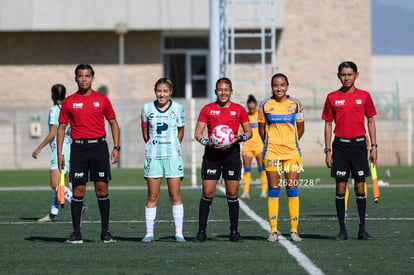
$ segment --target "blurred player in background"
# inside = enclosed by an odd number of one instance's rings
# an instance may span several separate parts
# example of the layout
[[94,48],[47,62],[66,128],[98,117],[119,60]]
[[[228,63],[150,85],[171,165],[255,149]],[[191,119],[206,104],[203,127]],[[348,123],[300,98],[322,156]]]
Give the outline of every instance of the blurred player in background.
[[[83,243],[81,231],[81,224],[83,200],[86,192],[86,184],[89,179],[94,182],[95,191],[98,201],[99,210],[101,218],[101,231],[100,238],[103,243],[115,242],[109,231],[110,201],[108,193],[108,183],[111,178],[110,167],[110,158],[114,164],[119,160],[119,128],[112,105],[108,98],[92,89],[92,83],[94,80],[94,69],[88,64],[79,64],[75,70],[75,80],[78,86],[78,91],[68,97],[63,101],[59,119],[59,123],[57,135],[58,166],[63,167],[67,161],[63,154],[63,145],[66,127],[70,121],[71,128],[70,135],[72,139],[70,162],[70,177],[73,187],[73,196],[71,206],[73,232],[66,242],[74,244]],[[106,140],[105,119],[107,119],[111,128],[114,147],[110,156]]]
[[[302,136],[304,132],[304,117],[303,108],[298,100],[291,98],[286,94],[289,86],[289,82],[287,76],[280,73],[273,75],[271,80],[272,96],[261,104],[258,118],[260,135],[265,145],[263,152],[263,164],[266,171],[269,185],[268,198],[268,214],[271,232],[268,238],[268,242],[276,242],[278,238],[277,226],[279,217],[279,204],[280,190],[281,186],[285,186],[288,199],[288,205],[290,220],[290,236],[292,241],[302,241],[298,234],[299,210],[298,182],[299,174],[303,169],[301,148],[299,146],[299,140]],[[284,173],[284,180],[282,177]]]
[[[367,155],[365,117],[367,117],[367,121],[369,138],[372,143],[369,158],[375,166],[377,162],[376,130],[374,117],[377,113],[371,97],[368,92],[355,88],[355,82],[359,75],[356,64],[350,61],[344,61],[338,67],[338,71],[337,76],[341,82],[342,86],[339,90],[329,93],[326,99],[321,119],[325,120],[325,147],[324,152],[326,155],[325,160],[327,167],[331,168],[331,176],[335,178],[336,182],[336,208],[340,230],[335,240],[347,240],[347,233],[345,223],[345,196],[346,188],[350,175],[354,180],[354,185],[359,221],[359,230],[357,238],[361,240],[368,240],[372,238],[365,230],[366,196],[364,189],[365,178],[370,175],[369,166]],[[335,121],[334,140],[332,144],[332,122]]]
[[[241,170],[240,147],[239,142],[247,141],[251,136],[251,130],[248,115],[244,107],[231,101],[231,95],[233,94],[232,83],[228,78],[221,78],[216,81],[216,86],[215,93],[217,97],[217,101],[204,106],[200,112],[197,123],[194,136],[205,148],[202,165],[202,195],[199,206],[199,230],[193,242],[204,242],[207,238],[206,228],[213,198],[214,198],[217,183],[221,175],[225,182],[230,224],[230,241],[238,242],[243,240],[238,231],[239,205],[238,197],[239,183],[241,176]],[[240,136],[236,135],[231,145],[223,147],[219,147],[210,143],[208,138],[203,135],[206,126],[210,137],[213,129],[220,125],[226,125],[232,129],[233,133],[238,133],[241,125],[243,132]]]
[[[54,192],[51,209],[49,214],[42,218],[38,219],[39,222],[53,222],[58,220],[58,215],[60,207],[60,204],[57,198],[57,191],[59,179],[59,170],[57,160],[57,155],[56,136],[59,116],[62,103],[66,96],[66,88],[61,84],[54,84],[51,89],[51,98],[54,104],[54,106],[49,109],[49,115],[48,119],[49,133],[39,146],[32,152],[32,157],[36,159],[44,147],[49,144],[52,152],[50,170],[50,186]],[[65,130],[65,134],[63,146],[63,153],[68,160],[70,159],[70,125],[68,124]],[[70,203],[72,199],[72,193],[69,188],[65,186],[65,199]],[[69,173],[69,161],[66,162],[64,169],[65,173]]]
[[157,209],[157,204],[160,194],[160,190],[162,178],[166,177],[169,192],[169,196],[172,204],[172,213],[175,225],[175,240],[178,242],[185,242],[182,231],[183,225],[184,210],[181,198],[180,189],[181,180],[184,176],[184,170],[183,161],[181,155],[181,145],[184,135],[185,118],[183,106],[171,100],[170,97],[173,92],[173,85],[171,81],[166,78],[161,78],[154,84],[154,89],[156,100],[146,104],[142,107],[141,118],[142,133],[146,146],[145,153],[144,176],[147,180],[148,192],[147,200],[145,209],[146,229],[146,234],[141,242],[148,243],[154,241],[154,226]]
[[247,101],[247,105],[248,113],[250,124],[252,131],[252,138],[242,144],[242,151],[243,165],[244,171],[242,181],[244,183],[242,196],[241,194],[240,199],[246,199],[250,198],[249,190],[250,186],[251,178],[251,167],[253,158],[255,158],[257,162],[259,174],[260,174],[261,190],[260,198],[267,198],[267,187],[268,185],[267,180],[266,173],[263,168],[262,161],[263,142],[260,137],[258,130],[258,126],[257,117],[258,117],[257,106],[258,105],[256,99],[253,95],[249,95]]

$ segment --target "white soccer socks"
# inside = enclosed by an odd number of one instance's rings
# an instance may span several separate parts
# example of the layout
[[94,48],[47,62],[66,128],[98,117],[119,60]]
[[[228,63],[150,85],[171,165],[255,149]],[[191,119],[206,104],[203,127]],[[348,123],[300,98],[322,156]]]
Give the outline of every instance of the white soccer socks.
[[157,208],[156,207],[152,208],[149,208],[145,207],[145,211],[146,229],[146,236],[144,237],[153,237],[154,233],[154,226],[156,215]]
[[181,205],[172,205],[172,213],[175,225],[176,232],[174,236],[179,237],[183,238],[183,232],[182,234],[183,227],[183,223],[184,211],[183,204],[179,204]]

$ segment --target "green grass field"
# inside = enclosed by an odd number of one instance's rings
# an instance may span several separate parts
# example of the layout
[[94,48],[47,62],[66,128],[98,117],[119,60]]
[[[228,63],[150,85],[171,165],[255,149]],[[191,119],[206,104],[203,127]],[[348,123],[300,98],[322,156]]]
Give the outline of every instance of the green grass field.
[[[158,208],[155,232],[156,242],[152,244],[143,244],[139,242],[145,233],[144,212],[146,193],[145,188],[141,190],[111,190],[111,221],[110,230],[118,242],[104,245],[99,242],[100,224],[96,198],[92,190],[88,190],[84,201],[90,206],[85,215],[82,229],[84,244],[70,245],[63,243],[72,231],[69,205],[60,211],[58,223],[39,224],[36,219],[48,213],[52,194],[51,190],[0,191],[1,208],[0,273],[5,274],[99,274],[214,274],[276,274],[307,274],[305,270],[281,243],[266,243],[268,232],[241,210],[239,230],[245,240],[241,243],[228,242],[228,226],[227,203],[224,195],[217,190],[208,227],[208,242],[197,244],[190,241],[197,231],[198,207],[201,190],[182,189],[182,194],[185,210],[184,234],[188,241],[183,244],[173,242],[174,230],[167,190],[162,190]],[[315,186],[300,189],[301,217],[299,232],[304,241],[295,244],[302,254],[309,258],[312,263],[326,274],[356,274],[367,273],[396,274],[411,273],[414,269],[414,242],[412,204],[413,193],[412,168],[391,167],[391,187],[381,188],[381,197],[378,204],[373,204],[369,188],[367,231],[376,239],[371,241],[356,241],[358,227],[354,195],[350,196],[350,216],[348,222],[348,241],[338,242],[332,240],[338,231],[334,201],[334,189],[327,168],[308,168],[301,178],[319,179]],[[48,186],[48,171],[30,171],[0,171],[0,187],[35,186]],[[140,170],[124,170],[114,169],[111,186],[146,186]],[[266,220],[267,210],[266,200],[258,199],[260,189],[253,187],[251,191],[251,199],[246,201],[247,206],[259,216]],[[288,238],[289,225],[286,194],[281,192],[279,231]],[[378,174],[381,179],[386,168],[379,168]],[[190,185],[188,175],[183,182],[184,187]],[[392,187],[393,184],[407,184],[407,187]]]

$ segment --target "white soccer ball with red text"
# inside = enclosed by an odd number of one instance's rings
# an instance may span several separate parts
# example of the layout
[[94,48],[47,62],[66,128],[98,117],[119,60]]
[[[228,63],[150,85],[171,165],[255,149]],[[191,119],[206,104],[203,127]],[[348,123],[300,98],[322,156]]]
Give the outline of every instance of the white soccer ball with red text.
[[233,142],[234,138],[234,133],[232,129],[229,126],[225,125],[219,125],[214,128],[211,135],[210,140],[211,138],[211,143],[215,145],[216,146],[222,146],[222,147],[230,145]]

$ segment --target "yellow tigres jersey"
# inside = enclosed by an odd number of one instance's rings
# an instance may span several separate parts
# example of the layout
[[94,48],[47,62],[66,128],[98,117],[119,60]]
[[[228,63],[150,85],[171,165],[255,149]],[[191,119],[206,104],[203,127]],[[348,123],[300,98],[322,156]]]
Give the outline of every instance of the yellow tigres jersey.
[[258,129],[258,112],[256,111],[255,113],[251,114],[248,115],[252,132],[252,138],[243,143],[243,151],[249,151],[253,150],[262,151],[263,147],[263,143],[260,137]]
[[263,158],[272,159],[288,160],[302,155],[299,144],[299,140],[298,136],[296,123],[304,120],[303,108],[298,100],[288,96],[288,98],[282,102],[277,102],[274,98],[269,98],[262,102],[259,111],[258,122],[265,124],[266,135],[263,153]]

